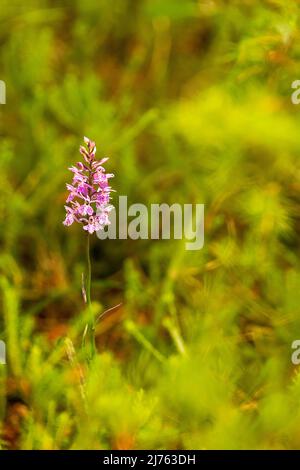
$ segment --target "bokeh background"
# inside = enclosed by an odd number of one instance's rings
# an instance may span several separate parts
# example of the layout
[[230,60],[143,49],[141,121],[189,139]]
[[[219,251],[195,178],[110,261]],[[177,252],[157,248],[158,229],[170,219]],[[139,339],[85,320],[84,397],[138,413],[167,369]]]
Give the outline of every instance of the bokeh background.
[[[6,449],[217,449],[282,448],[300,448],[300,368],[291,363],[291,342],[300,337],[299,204],[300,107],[291,104],[291,83],[299,77],[300,42],[298,2],[281,0],[71,0],[0,0],[0,79],[6,82],[8,103],[0,106],[1,131],[0,146],[0,293],[1,299],[0,338],[7,344],[7,365],[0,365],[0,400],[1,448]],[[81,339],[87,316],[81,294],[81,275],[85,266],[85,234],[80,227],[63,227],[65,184],[71,179],[67,167],[76,162],[83,134],[97,141],[98,156],[110,156],[107,168],[116,175],[112,183],[118,195],[128,195],[129,202],[206,203],[205,246],[201,251],[185,251],[184,241],[92,240],[94,315],[122,302],[97,323],[97,357],[88,367],[81,355]]]

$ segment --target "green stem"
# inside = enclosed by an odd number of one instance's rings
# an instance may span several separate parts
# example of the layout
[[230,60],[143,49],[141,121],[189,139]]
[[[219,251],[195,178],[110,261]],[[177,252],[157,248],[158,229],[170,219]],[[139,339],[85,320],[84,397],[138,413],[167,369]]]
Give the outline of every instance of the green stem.
[[96,349],[95,346],[95,325],[94,316],[91,304],[91,270],[90,247],[90,235],[88,232],[87,239],[87,249],[86,253],[87,259],[87,272],[86,291],[87,301],[90,315],[89,326],[89,332],[90,346],[91,358],[93,358],[95,354]]
[[91,269],[90,250],[90,235],[88,232],[87,237],[87,249],[86,253],[87,259],[87,273],[86,288],[87,302],[89,306],[91,303]]

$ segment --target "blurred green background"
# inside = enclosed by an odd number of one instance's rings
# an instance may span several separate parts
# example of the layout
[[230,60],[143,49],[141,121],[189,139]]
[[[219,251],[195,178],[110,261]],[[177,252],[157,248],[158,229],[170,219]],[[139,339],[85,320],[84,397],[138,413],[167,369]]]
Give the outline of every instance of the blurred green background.
[[[0,245],[0,337],[7,345],[7,365],[0,365],[0,398],[1,448],[8,449],[216,449],[282,448],[300,448],[300,368],[291,364],[291,342],[300,337],[299,202],[300,107],[291,104],[291,83],[299,77],[300,41],[299,27],[300,11],[298,2],[246,0],[71,0],[0,0],[0,79],[6,81],[7,103],[0,106],[0,216],[1,220]],[[117,304],[123,305],[104,316],[96,325],[98,355],[88,368],[81,356],[81,338],[87,316],[81,294],[81,274],[84,269],[85,234],[80,227],[65,228],[61,223],[64,217],[65,183],[71,179],[67,167],[79,160],[78,148],[84,134],[97,141],[98,156],[109,155],[108,170],[116,174],[113,183],[117,195],[127,195],[130,203],[205,203],[205,247],[199,251],[185,251],[184,241],[93,240],[93,307],[96,315]]]

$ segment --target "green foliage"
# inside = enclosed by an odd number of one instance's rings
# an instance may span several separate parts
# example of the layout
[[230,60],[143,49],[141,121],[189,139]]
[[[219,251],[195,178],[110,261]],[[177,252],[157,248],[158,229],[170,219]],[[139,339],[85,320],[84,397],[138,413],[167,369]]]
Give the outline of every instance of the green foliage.
[[[28,449],[197,449],[300,448],[299,412],[300,372],[291,362],[291,342],[300,337],[299,202],[300,110],[291,104],[291,83],[298,78],[300,5],[282,0],[257,1],[186,1],[118,0],[114,1],[2,0],[0,14],[0,79],[7,83],[7,104],[0,106],[1,137],[0,142],[0,246],[0,338],[7,342],[7,366],[0,365],[0,393],[1,447]],[[109,155],[108,170],[115,173],[114,185],[118,195],[126,194],[130,203],[205,203],[205,245],[201,251],[186,251],[184,241],[95,240],[92,247],[93,267],[93,307],[96,318],[106,309],[122,302],[122,306],[99,318],[96,330],[97,356],[87,367],[81,348],[82,335],[88,316],[81,297],[81,274],[84,268],[84,235],[78,226],[67,229],[62,225],[67,167],[76,161],[83,134],[96,140],[99,155]]]

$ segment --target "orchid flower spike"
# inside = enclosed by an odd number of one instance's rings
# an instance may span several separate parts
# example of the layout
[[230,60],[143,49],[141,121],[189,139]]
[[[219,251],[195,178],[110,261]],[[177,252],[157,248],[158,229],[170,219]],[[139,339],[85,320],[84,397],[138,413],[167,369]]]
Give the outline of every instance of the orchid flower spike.
[[85,146],[81,145],[79,150],[83,158],[83,162],[78,162],[76,166],[72,166],[68,169],[73,173],[73,178],[72,183],[66,185],[69,192],[65,206],[66,212],[66,216],[63,222],[64,226],[69,226],[76,222],[83,225],[83,229],[91,234],[99,230],[103,230],[105,226],[110,224],[109,217],[109,213],[114,207],[108,203],[110,202],[112,189],[109,184],[109,179],[113,177],[113,174],[106,173],[105,169],[103,165],[109,158],[104,158],[98,161],[95,157],[96,153],[96,144],[88,138],[84,137]]

